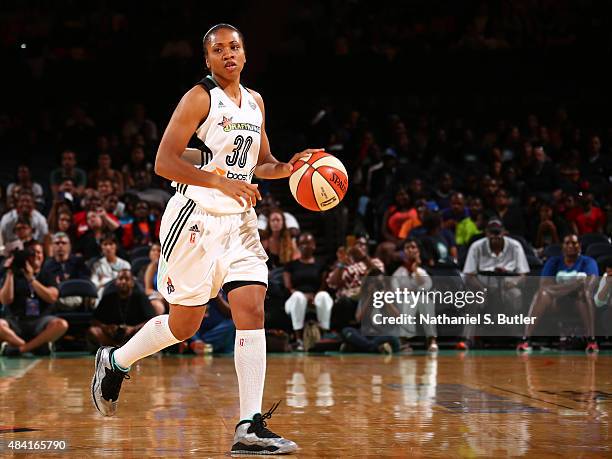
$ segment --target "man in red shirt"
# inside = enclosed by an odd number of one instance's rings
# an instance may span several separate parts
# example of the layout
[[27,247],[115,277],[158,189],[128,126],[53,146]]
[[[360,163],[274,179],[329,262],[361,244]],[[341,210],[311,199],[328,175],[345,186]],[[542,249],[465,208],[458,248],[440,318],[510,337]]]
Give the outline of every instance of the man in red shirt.
[[114,232],[119,226],[119,222],[116,216],[105,211],[102,205],[102,201],[98,192],[92,189],[86,199],[84,197],[83,210],[75,214],[73,218],[76,231],[77,238],[79,238],[89,230],[87,223],[87,213],[90,211],[95,211],[100,215],[105,229],[110,232]]
[[594,197],[592,192],[580,192],[578,194],[580,205],[575,207],[566,214],[567,220],[572,224],[579,235],[590,233],[602,233],[606,220],[604,212],[598,207],[593,204]]

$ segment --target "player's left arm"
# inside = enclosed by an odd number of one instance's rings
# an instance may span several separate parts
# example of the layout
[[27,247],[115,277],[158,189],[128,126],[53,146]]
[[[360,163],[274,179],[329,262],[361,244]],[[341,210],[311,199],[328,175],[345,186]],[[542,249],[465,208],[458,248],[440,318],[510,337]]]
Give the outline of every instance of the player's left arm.
[[261,131],[261,141],[257,165],[254,172],[255,176],[265,179],[278,179],[288,177],[291,173],[293,169],[293,164],[299,159],[318,151],[323,151],[323,149],[307,149],[301,152],[294,154],[292,158],[286,163],[278,161],[271,153],[269,141],[265,129],[265,110],[263,100],[260,94],[253,90],[249,89],[260,108],[263,117]]

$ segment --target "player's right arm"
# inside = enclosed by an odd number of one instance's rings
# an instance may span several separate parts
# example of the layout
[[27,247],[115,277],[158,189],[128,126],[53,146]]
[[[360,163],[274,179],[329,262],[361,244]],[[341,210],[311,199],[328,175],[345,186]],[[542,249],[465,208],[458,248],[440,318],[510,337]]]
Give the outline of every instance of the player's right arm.
[[238,180],[233,180],[198,169],[180,158],[183,153],[191,137],[197,128],[208,115],[210,103],[210,94],[200,86],[196,86],[186,93],[177,106],[162,137],[155,161],[155,172],[164,178],[185,184],[218,189],[244,206],[242,199],[254,206],[257,199],[262,199],[257,186]]

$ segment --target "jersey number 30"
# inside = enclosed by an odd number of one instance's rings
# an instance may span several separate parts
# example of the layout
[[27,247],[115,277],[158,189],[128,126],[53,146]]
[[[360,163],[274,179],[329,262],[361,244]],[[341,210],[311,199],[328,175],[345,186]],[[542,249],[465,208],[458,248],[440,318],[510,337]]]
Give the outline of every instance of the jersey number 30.
[[253,142],[251,135],[245,138],[239,134],[235,139],[234,143],[235,147],[232,151],[232,153],[226,157],[226,164],[229,166],[233,166],[238,163],[238,167],[243,167],[246,165],[247,157],[248,152]]

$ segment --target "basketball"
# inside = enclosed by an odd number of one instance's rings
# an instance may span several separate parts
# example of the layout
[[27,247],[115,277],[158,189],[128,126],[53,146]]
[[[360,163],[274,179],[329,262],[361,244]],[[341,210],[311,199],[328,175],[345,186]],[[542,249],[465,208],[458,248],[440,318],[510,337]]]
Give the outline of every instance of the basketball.
[[294,169],[289,179],[290,190],[297,202],[307,209],[314,211],[323,211],[331,209],[339,204],[344,197],[348,188],[348,174],[342,162],[334,156],[324,152],[318,152],[300,159],[294,163]]

